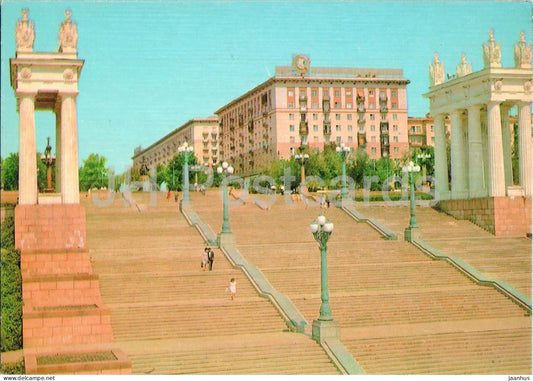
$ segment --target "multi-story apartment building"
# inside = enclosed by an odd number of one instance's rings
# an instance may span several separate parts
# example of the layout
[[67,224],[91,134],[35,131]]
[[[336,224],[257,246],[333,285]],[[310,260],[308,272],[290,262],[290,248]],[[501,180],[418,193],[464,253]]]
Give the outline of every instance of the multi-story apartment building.
[[311,68],[307,57],[298,54],[293,61],[293,66],[276,67],[274,76],[216,111],[219,121],[220,157],[232,163],[239,174],[246,175],[257,173],[269,167],[275,158],[287,159],[303,145],[307,145],[310,149],[323,149],[325,144],[342,142],[353,149],[364,148],[371,158],[385,157],[400,158],[409,150],[406,84],[410,82],[403,77],[403,71],[399,69]]
[[177,128],[145,149],[139,147],[135,148],[133,157],[132,158],[134,167],[140,169],[144,166],[147,170],[169,162],[178,154],[178,148],[185,142],[193,146],[194,153],[199,163],[210,167],[217,164],[219,159],[218,148],[218,120],[215,116],[203,119],[193,119],[181,126]]

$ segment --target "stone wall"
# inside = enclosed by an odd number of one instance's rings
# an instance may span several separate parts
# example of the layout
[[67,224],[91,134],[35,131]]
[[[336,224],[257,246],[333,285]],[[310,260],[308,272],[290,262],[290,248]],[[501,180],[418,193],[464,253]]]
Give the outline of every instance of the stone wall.
[[519,197],[488,197],[484,198],[455,200],[447,200],[441,201],[437,204],[436,208],[445,212],[458,219],[468,220],[497,236],[521,236],[531,233],[532,203],[531,198]]

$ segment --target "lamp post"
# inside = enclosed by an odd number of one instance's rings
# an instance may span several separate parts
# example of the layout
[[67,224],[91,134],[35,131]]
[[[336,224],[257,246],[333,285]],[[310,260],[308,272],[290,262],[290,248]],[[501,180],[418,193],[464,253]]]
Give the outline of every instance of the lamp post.
[[51,153],[50,137],[47,137],[47,145],[45,149],[44,153],[41,157],[41,161],[46,165],[47,171],[46,173],[47,177],[47,184],[45,189],[44,190],[45,193],[50,193],[55,191],[52,187],[52,167],[54,166],[56,158]]
[[183,168],[183,202],[187,203],[190,201],[189,188],[189,170],[188,165],[189,155],[192,155],[193,151],[193,147],[188,145],[189,144],[185,141],[182,145],[178,147],[178,152],[184,154],[184,160],[185,160]]
[[408,174],[409,178],[410,192],[410,216],[409,227],[405,229],[404,236],[405,240],[409,242],[418,237],[420,233],[420,229],[417,223],[415,211],[414,181],[414,174],[420,172],[420,165],[415,165],[411,160],[408,164],[402,167],[402,172]]
[[230,175],[234,173],[234,168],[225,161],[221,165],[217,167],[217,173],[224,175],[224,180],[222,181],[223,201],[223,220],[222,229],[221,233],[231,233],[229,218],[228,198],[227,191],[227,184],[225,180],[228,173]]
[[341,143],[341,145],[336,147],[336,151],[339,156],[341,157],[342,163],[342,180],[341,199],[345,199],[347,197],[346,180],[346,168],[345,164],[347,155],[350,153],[351,149],[348,147],[346,147],[344,143]]
[[307,154],[299,153],[294,156],[294,157],[296,160],[300,160],[301,166],[301,185],[303,185],[305,181],[305,170],[304,163],[308,158],[309,160],[309,155]]
[[312,334],[313,339],[319,341],[329,337],[339,337],[339,332],[338,325],[333,319],[329,302],[328,278],[327,261],[327,243],[332,233],[334,226],[330,221],[327,221],[325,216],[321,215],[309,225],[315,239],[319,244],[321,255],[321,300],[320,315],[318,319],[313,321]]

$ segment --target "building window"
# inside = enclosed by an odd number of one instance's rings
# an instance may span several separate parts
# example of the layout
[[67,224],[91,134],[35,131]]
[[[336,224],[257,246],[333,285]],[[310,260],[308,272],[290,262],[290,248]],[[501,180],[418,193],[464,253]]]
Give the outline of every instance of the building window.
[[397,154],[399,153],[399,151],[398,147],[394,147],[394,153]]
[[371,142],[376,142],[376,136],[371,136],[371,140],[370,138]]
[[341,143],[341,137],[336,137],[336,143],[339,144]]
[[288,90],[288,95],[289,97],[293,97],[294,95],[294,91],[292,90]]
[[312,96],[315,97],[317,96],[317,90],[312,90]]
[[371,125],[370,130],[371,131],[375,131],[375,125]]
[[352,103],[351,102],[347,102],[346,104],[346,108],[351,109],[352,107]]
[[340,120],[341,119],[341,115],[339,114],[335,114],[335,118],[336,120]]
[[369,105],[369,109],[374,109],[375,108],[375,104],[372,102],[370,102]]
[[398,136],[393,136],[393,142],[398,142]]
[[398,107],[397,108],[397,103],[396,102],[392,102],[392,109],[397,109]]
[[300,95],[301,97],[306,96],[306,91],[305,89],[301,89],[300,91]]
[[352,114],[347,114],[347,120],[352,120]]
[[334,104],[334,108],[340,108],[341,107],[339,102],[335,102]]
[[376,154],[376,148],[374,147],[371,148],[371,153],[374,154]]
[[374,90],[369,90],[369,96],[373,96],[374,94]]
[[397,114],[393,114],[393,120],[397,120],[398,119],[398,115]]
[[313,125],[313,131],[316,132],[318,131],[318,125]]
[[353,126],[352,125],[348,125],[347,128],[348,131],[353,131]]
[[291,124],[289,127],[289,131],[292,132],[294,132],[295,127],[293,127],[295,126]]
[[393,125],[393,131],[398,131],[398,125]]
[[292,147],[290,149],[290,154],[293,155],[294,155],[295,151],[295,149],[296,148]]
[[386,120],[386,114],[381,114],[381,120]]
[[370,120],[375,120],[375,114],[370,114]]
[[393,90],[392,92],[391,90],[391,96],[392,98],[396,98],[397,96],[397,92]]
[[330,137],[331,136],[328,135],[324,136],[325,142],[328,143],[329,143],[330,139]]
[[290,143],[294,143],[295,141],[295,137],[294,136],[290,136]]
[[289,108],[294,108],[294,102],[289,102],[288,105]]
[[382,98],[386,97],[386,92],[383,90],[381,90],[380,93],[380,99],[384,99]]
[[416,126],[416,132],[421,132],[421,126]]
[[313,142],[316,143],[318,143],[318,136],[314,136],[313,138]]
[[346,90],[346,95],[347,97],[351,97],[351,93],[352,95],[351,90]]
[[314,120],[318,120],[318,114],[315,113],[312,115],[313,119]]
[[314,101],[312,103],[312,108],[318,108],[318,102]]
[[364,131],[364,126],[362,125],[359,126],[359,131],[362,131],[360,132]]
[[336,131],[340,132],[341,130],[341,126],[340,125],[336,125]]
[[434,132],[434,127],[432,124],[430,127],[430,131],[433,132]]
[[294,120],[294,114],[293,113],[289,113],[289,120]]
[[435,137],[431,137],[431,142],[434,143],[435,141]]
[[349,143],[353,142],[353,136],[348,136],[348,141]]
[[340,95],[340,91],[339,90],[335,90],[334,92],[334,96],[337,97],[341,96]]

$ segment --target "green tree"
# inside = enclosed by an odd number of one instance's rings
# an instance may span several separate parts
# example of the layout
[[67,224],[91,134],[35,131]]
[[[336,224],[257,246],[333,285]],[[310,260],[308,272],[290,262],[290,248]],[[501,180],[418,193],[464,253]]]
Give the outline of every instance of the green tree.
[[4,190],[18,190],[18,172],[19,162],[18,153],[11,153],[2,163],[1,173],[2,179],[2,185]]
[[85,191],[89,189],[107,187],[108,185],[108,171],[105,165],[107,161],[105,157],[92,153],[87,159],[83,160],[83,164],[79,171],[79,176],[80,190]]
[[[166,183],[169,190],[182,190],[183,177],[182,173],[185,162],[185,158],[183,154],[178,154],[166,165],[157,166],[157,182],[159,186],[162,182]],[[198,161],[195,155],[191,155],[188,160],[189,170],[189,184],[193,186],[195,179],[195,174],[197,174],[199,184],[203,184],[207,179],[207,175],[202,172],[195,172],[191,170],[192,166],[198,165]]]
[[364,185],[364,176],[370,173],[370,158],[364,149],[358,149],[355,154],[355,160],[348,163],[346,169],[347,176],[352,177],[357,187],[362,188]]
[[427,176],[434,176],[434,159],[435,161],[434,147],[425,145],[422,146],[411,151],[410,160],[417,164],[422,168],[425,168]]
[[[2,185],[4,190],[18,190],[19,166],[19,153],[11,153],[6,159],[2,161],[1,175],[2,179]],[[46,186],[47,181],[46,166],[41,160],[41,153],[36,153],[37,179],[37,185],[39,190],[43,190]]]

